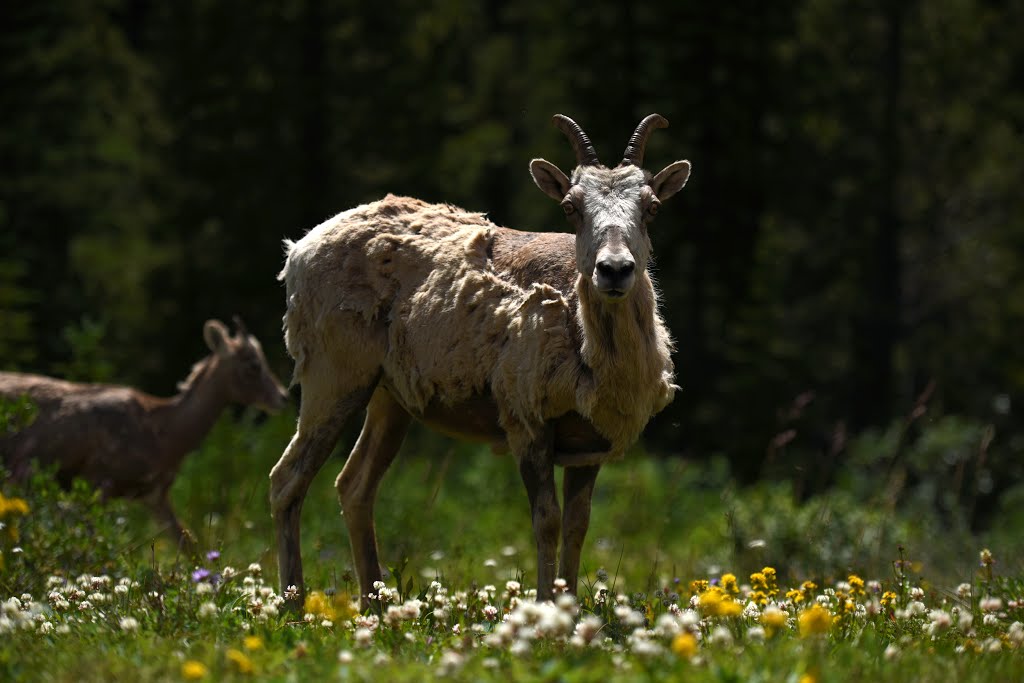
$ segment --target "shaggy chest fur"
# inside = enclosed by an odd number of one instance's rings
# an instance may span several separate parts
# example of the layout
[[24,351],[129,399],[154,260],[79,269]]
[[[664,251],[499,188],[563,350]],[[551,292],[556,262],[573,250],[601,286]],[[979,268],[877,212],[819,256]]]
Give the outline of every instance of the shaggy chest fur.
[[[509,446],[513,449],[536,438],[547,423],[571,412],[579,413],[610,445],[606,456],[615,458],[634,442],[651,416],[670,402],[674,390],[669,336],[655,308],[655,292],[645,272],[642,285],[630,300],[606,308],[588,296],[587,282],[577,282],[573,261],[551,257],[559,251],[572,252],[573,235],[521,233],[496,227],[478,214],[402,198],[391,197],[346,213],[320,226],[291,248],[285,271],[290,307],[320,307],[310,319],[325,318],[333,309],[351,312],[387,341],[382,366],[384,385],[411,414],[422,418],[434,405],[459,406],[490,396]],[[301,382],[311,333],[288,327],[286,339]],[[548,248],[536,255],[537,241]]]

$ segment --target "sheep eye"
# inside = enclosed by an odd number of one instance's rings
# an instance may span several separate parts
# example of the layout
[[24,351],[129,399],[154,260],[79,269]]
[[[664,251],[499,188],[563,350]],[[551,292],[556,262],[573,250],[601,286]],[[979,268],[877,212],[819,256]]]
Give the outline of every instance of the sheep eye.
[[571,200],[565,198],[561,203],[565,215],[571,215],[576,210]]

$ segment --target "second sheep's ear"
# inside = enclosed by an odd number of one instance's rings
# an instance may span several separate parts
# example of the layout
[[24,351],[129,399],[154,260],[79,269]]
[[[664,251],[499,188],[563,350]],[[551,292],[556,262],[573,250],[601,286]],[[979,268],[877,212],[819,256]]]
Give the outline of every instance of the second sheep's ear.
[[210,319],[204,325],[204,340],[211,351],[220,353],[227,347],[227,340],[230,334],[228,329],[220,320]]
[[535,183],[544,193],[560,202],[568,192],[570,185],[568,177],[555,165],[543,159],[534,159],[530,164],[530,172]]

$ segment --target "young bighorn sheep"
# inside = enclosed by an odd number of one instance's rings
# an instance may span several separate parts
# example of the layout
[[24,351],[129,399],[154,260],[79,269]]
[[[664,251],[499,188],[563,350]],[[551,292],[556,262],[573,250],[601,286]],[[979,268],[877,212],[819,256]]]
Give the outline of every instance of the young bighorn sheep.
[[26,395],[37,407],[36,419],[27,427],[10,435],[0,435],[0,458],[17,479],[27,476],[32,459],[44,466],[57,465],[57,477],[66,486],[77,476],[97,486],[108,497],[138,498],[149,505],[161,523],[165,523],[178,543],[192,539],[175,514],[167,495],[185,456],[199,445],[229,402],[254,405],[271,412],[280,409],[287,400],[287,393],[266,363],[259,341],[236,319],[237,332],[233,337],[222,322],[210,319],[204,325],[204,338],[212,353],[195,364],[189,376],[179,386],[180,394],[170,398],[158,398],[125,386],[74,383],[37,375],[0,372],[0,397],[11,400]]
[[[573,120],[557,114],[553,120],[574,146],[578,165],[569,177],[545,159],[531,161],[531,174],[538,187],[561,204],[576,234],[521,232],[496,226],[479,214],[394,196],[341,213],[316,227],[295,244],[287,240],[285,338],[303,394],[296,433],[270,475],[282,591],[294,585],[301,600],[300,512],[309,484],[329,456],[345,423],[359,410],[367,409],[362,431],[336,483],[364,603],[380,572],[372,512],[378,485],[395,456],[412,418],[454,436],[482,440],[513,453],[528,493],[537,548],[539,595],[549,592],[556,577],[556,554],[561,526],[561,555],[557,574],[575,590],[595,479],[602,463],[620,456],[637,438],[650,417],[670,402],[674,393],[671,338],[657,310],[657,293],[648,271],[652,248],[646,231],[660,204],[682,188],[691,170],[688,161],[676,161],[654,176],[642,168],[644,149],[651,130],[669,125],[663,117],[652,113],[637,126],[620,164],[611,169],[601,165],[587,136]],[[554,476],[555,465],[565,466],[561,520]]]

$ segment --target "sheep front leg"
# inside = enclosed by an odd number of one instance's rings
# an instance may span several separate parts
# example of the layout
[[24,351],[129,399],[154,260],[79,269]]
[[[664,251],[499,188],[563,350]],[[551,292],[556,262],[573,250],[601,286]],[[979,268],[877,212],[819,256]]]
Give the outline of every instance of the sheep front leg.
[[569,592],[576,593],[582,546],[589,527],[592,496],[600,465],[579,467],[566,467],[564,471],[563,492],[562,542],[559,569],[560,577],[566,580]]
[[302,505],[309,486],[334,449],[345,423],[352,413],[364,407],[372,390],[372,386],[350,394],[327,410],[308,393],[303,398],[297,430],[281,458],[271,471],[270,502],[276,530],[280,588],[284,595],[292,585],[298,592],[287,599],[287,608],[296,612],[303,605],[305,592],[301,557],[300,524]]
[[556,489],[552,454],[553,430],[546,429],[542,437],[530,443],[519,458],[519,470],[526,488],[531,509],[532,522],[537,548],[538,600],[549,599],[556,577],[556,560],[560,526],[560,510]]
[[192,533],[181,524],[169,500],[169,489],[165,489],[155,495],[150,504],[151,509],[158,520],[173,538],[178,548],[189,554],[193,554],[197,547],[196,540]]

